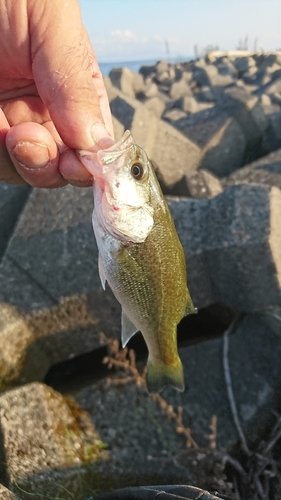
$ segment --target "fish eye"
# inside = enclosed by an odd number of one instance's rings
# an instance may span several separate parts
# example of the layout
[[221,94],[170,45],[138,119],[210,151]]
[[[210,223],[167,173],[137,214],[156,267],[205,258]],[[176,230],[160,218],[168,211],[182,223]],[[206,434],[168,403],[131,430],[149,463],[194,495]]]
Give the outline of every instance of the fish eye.
[[137,180],[143,179],[142,178],[144,173],[144,169],[142,165],[139,163],[134,163],[131,167],[131,173],[133,177]]

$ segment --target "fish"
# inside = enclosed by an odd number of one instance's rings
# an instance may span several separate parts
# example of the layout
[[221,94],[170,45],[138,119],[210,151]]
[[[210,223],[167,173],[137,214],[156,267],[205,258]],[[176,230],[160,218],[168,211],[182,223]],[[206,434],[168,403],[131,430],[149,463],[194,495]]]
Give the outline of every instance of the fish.
[[148,355],[146,380],[148,393],[158,393],[166,386],[170,386],[179,391],[184,391],[184,378],[183,367],[177,350],[177,325],[183,317],[196,312],[187,286],[185,255],[170,212],[151,164],[145,151],[135,143],[130,131],[126,131],[121,140],[109,148],[98,152],[80,151],[80,160],[94,177],[94,208],[92,222],[99,252],[99,272],[102,285],[104,289],[107,281],[122,308],[121,329],[122,346],[124,347],[136,332],[141,331],[148,348]]

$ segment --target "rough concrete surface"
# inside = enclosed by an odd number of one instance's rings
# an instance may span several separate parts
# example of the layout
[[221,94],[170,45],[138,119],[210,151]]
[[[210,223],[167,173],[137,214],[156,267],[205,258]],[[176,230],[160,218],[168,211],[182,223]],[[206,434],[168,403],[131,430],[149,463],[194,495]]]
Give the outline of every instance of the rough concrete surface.
[[32,493],[38,498],[43,498],[47,495],[62,498],[69,498],[69,494],[80,494],[85,488],[87,472],[87,464],[99,460],[103,460],[108,457],[103,450],[104,446],[99,437],[87,413],[77,406],[72,400],[63,398],[60,394],[42,384],[34,383],[5,393],[0,396],[0,414],[1,436],[0,450],[1,460],[1,477],[5,477],[7,482],[6,486],[19,495],[23,499],[29,498]]
[[[218,338],[180,349],[180,355],[184,366],[186,389],[183,394],[166,388],[161,395],[170,407],[170,414],[165,405],[149,396],[143,387],[138,388],[134,382],[122,383],[122,377],[129,374],[109,372],[109,377],[113,378],[110,385],[103,381],[92,386],[87,387],[75,394],[76,401],[92,415],[101,438],[109,445],[110,461],[99,466],[101,484],[105,474],[109,485],[121,487],[137,484],[152,484],[161,481],[165,483],[191,482],[190,471],[183,465],[184,453],[188,453],[186,437],[178,431],[171,410],[177,413],[178,406],[182,408],[182,421],[184,426],[190,430],[195,443],[190,443],[189,451],[197,445],[203,450],[210,446],[211,422],[216,422],[216,445],[221,452],[233,446],[238,439],[237,429],[234,425],[225,383],[223,364],[223,338]],[[251,435],[252,424],[260,411],[270,403],[280,379],[281,338],[269,329],[257,316],[251,315],[245,317],[235,333],[229,339],[229,350],[228,357],[234,395],[241,425],[247,437]],[[270,371],[268,367],[268,359],[270,359]]]
[[101,286],[97,266],[97,249],[91,225],[91,214],[93,207],[92,189],[83,190],[69,186],[60,190],[34,190],[23,212],[0,268],[0,283],[1,337],[3,344],[0,352],[2,384],[8,384],[14,381],[27,381],[42,380],[52,364],[90,350],[100,346],[99,337],[100,332],[110,330],[112,335],[119,335],[120,327],[119,313],[120,309],[109,288],[105,293]]
[[230,187],[221,194],[209,200],[184,200],[170,203],[170,208],[175,221],[176,227],[184,248],[187,265],[188,283],[195,306],[201,308],[217,302],[221,302],[241,311],[254,312],[275,304],[279,304],[281,299],[281,264],[280,257],[281,235],[281,191],[274,187],[250,185],[239,185]]
[[279,187],[277,188],[281,189],[281,149],[273,152],[266,156],[243,167],[224,179],[223,179],[222,183],[224,187],[234,184],[249,183],[249,184],[253,183],[272,186]]
[[19,500],[19,497],[14,494],[13,492],[6,488],[2,485],[0,483],[0,500]]
[[15,225],[18,217],[28,197],[28,195],[31,189],[30,186],[17,186],[5,184],[0,181],[0,261],[3,255],[8,241],[11,235]]

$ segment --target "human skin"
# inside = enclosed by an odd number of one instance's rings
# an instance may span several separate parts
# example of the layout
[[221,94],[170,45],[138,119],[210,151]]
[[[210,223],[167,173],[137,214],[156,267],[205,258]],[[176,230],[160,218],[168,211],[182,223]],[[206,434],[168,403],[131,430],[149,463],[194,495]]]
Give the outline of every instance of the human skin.
[[17,184],[28,183],[35,187],[54,188],[63,186],[69,183],[80,186],[88,186],[92,184],[92,177],[79,161],[76,151],[84,149],[93,151],[111,146],[113,142],[113,134],[112,123],[108,100],[101,73],[86,31],[82,23],[78,0],[0,0],[0,180],[7,183]]

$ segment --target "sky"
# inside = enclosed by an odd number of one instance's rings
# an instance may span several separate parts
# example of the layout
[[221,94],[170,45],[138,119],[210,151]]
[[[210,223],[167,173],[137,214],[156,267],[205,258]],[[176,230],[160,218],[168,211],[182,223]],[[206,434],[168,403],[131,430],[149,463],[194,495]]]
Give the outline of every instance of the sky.
[[281,0],[79,0],[84,24],[88,32],[99,62],[115,62],[161,58],[177,58],[194,57],[196,44],[199,55],[204,53],[205,48],[209,46],[217,47],[221,50],[236,50],[241,42],[245,42],[247,36],[247,46],[249,50],[260,49],[267,51],[281,49]]

